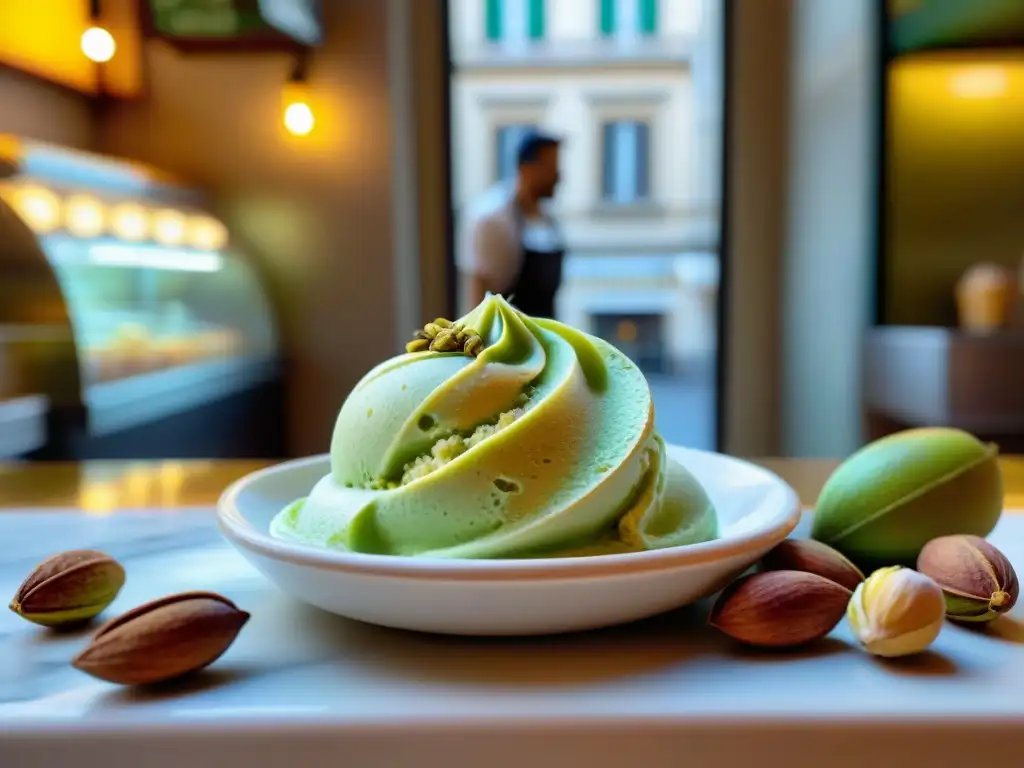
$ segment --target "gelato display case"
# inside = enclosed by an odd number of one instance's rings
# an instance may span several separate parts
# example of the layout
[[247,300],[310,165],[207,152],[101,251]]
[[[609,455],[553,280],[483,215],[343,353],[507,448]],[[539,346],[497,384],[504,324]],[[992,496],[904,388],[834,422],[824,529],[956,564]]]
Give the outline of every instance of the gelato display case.
[[0,384],[8,397],[40,396],[47,402],[46,439],[31,455],[52,459],[282,456],[281,365],[273,313],[252,265],[198,190],[143,166],[8,137],[0,137],[0,367]]

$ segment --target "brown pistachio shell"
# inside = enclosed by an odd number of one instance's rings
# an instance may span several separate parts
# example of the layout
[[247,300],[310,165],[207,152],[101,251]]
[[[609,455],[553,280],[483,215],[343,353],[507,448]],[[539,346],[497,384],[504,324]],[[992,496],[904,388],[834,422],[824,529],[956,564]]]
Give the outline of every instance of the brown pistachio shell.
[[1019,590],[1018,578],[1010,562],[999,550],[984,539],[974,535],[951,535],[937,538],[927,543],[918,556],[917,570],[933,579],[942,589],[945,597],[948,617],[957,621],[986,622],[1011,609],[1017,601]]
[[811,573],[830,579],[852,591],[866,578],[857,567],[838,551],[819,541],[808,539],[788,539],[775,546],[762,560],[762,568],[767,571],[782,570],[793,570]]
[[714,604],[709,619],[710,624],[737,641],[752,646],[771,648],[795,647],[824,637],[840,622],[852,593],[849,589],[817,574],[792,570],[777,570],[756,573],[742,577],[725,589]]
[[10,603],[10,609],[24,618],[42,626],[65,627],[80,624],[93,618],[104,610],[117,596],[125,581],[125,571],[117,561],[103,552],[89,549],[67,551],[53,556],[38,565],[20,586]]
[[92,641],[71,663],[74,667],[97,678],[123,685],[136,685],[160,682],[200,670],[213,662],[227,650],[249,618],[249,614],[221,595],[210,592],[187,592],[165,597],[140,606],[114,619],[101,628]]

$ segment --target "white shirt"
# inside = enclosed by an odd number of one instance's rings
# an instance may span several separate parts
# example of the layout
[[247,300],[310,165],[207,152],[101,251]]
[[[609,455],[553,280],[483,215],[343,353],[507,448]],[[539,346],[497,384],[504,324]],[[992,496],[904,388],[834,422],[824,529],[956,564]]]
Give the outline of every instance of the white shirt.
[[463,273],[481,277],[499,292],[505,292],[511,287],[519,272],[524,248],[541,252],[558,250],[562,247],[560,237],[551,219],[546,216],[525,220],[520,228],[512,187],[503,183],[491,189],[470,209],[458,254],[458,267]]

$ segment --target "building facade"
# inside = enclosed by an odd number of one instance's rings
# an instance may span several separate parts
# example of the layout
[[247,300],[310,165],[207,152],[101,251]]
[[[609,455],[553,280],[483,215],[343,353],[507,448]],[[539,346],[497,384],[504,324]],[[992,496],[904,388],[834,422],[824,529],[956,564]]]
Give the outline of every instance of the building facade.
[[552,207],[566,238],[568,253],[558,304],[559,319],[615,342],[649,373],[681,374],[704,369],[715,353],[715,306],[717,302],[721,124],[720,0],[450,0],[450,34],[453,63],[452,104],[453,198],[457,226],[465,220],[468,206],[514,174],[514,151],[522,132],[534,126],[563,137],[561,185]]

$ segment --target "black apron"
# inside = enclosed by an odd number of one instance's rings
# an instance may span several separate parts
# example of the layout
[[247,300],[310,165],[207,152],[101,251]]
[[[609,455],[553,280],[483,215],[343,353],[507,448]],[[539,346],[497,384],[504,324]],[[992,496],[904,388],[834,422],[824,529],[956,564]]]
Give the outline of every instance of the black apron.
[[552,250],[538,251],[530,248],[523,244],[524,221],[520,209],[516,206],[517,237],[521,251],[520,269],[510,288],[504,294],[506,299],[515,307],[525,314],[536,317],[554,319],[555,311],[555,297],[561,284],[565,251],[560,233],[552,220],[547,220],[548,225],[554,229],[559,246]]

